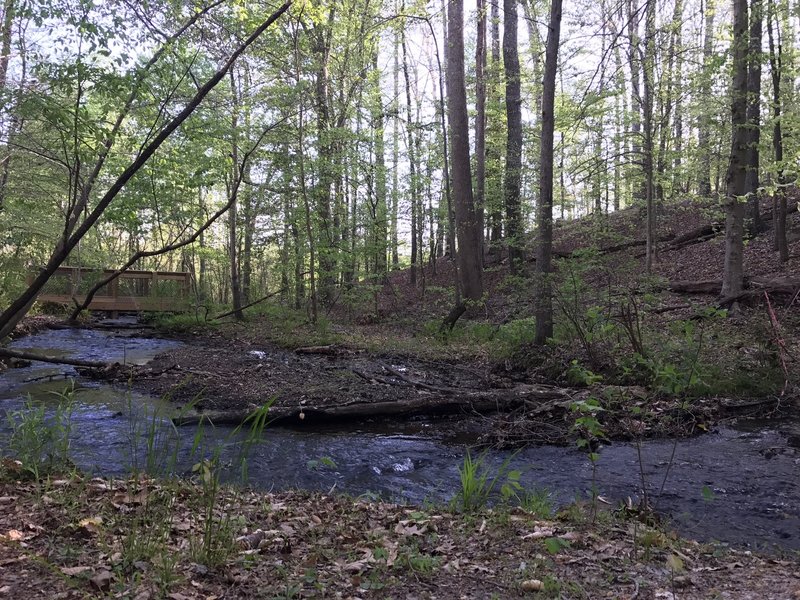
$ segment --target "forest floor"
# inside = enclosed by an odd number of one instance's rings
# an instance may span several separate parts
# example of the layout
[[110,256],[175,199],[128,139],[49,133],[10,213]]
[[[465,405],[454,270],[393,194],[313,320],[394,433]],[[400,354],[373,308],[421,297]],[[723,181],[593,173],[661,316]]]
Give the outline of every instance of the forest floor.
[[[586,434],[574,425],[585,411],[573,409],[589,402],[602,427],[602,436],[612,439],[692,435],[708,429],[721,420],[746,416],[776,416],[796,409],[800,373],[800,305],[794,279],[800,271],[800,214],[790,214],[790,262],[779,266],[768,231],[752,238],[745,249],[745,273],[760,282],[738,301],[719,308],[716,291],[724,252],[718,207],[689,203],[666,207],[659,219],[660,257],[651,276],[643,275],[642,213],[632,208],[598,220],[591,217],[557,227],[555,248],[563,258],[558,265],[556,304],[559,324],[553,344],[542,350],[532,346],[532,277],[510,277],[504,257],[490,254],[484,280],[488,299],[481,309],[461,319],[453,331],[441,332],[440,323],[452,304],[453,265],[446,256],[419,272],[417,284],[410,284],[408,271],[393,272],[383,285],[360,284],[344,292],[317,326],[309,325],[306,313],[271,306],[255,309],[246,322],[212,322],[191,318],[161,322],[185,344],[158,357],[144,368],[110,370],[101,376],[129,381],[141,391],[171,398],[179,406],[190,406],[183,418],[237,422],[258,407],[271,400],[273,417],[286,424],[305,425],[329,421],[418,415],[495,416],[482,423],[483,441],[490,444],[569,443]],[[593,248],[580,249],[587,239],[593,240]],[[781,282],[776,289],[763,282]],[[761,208],[769,220],[768,205]]]
[[721,546],[687,541],[619,513],[599,512],[593,519],[590,507],[571,507],[555,518],[541,518],[521,508],[484,509],[464,514],[442,507],[413,507],[335,496],[294,492],[273,494],[217,487],[209,482],[157,481],[141,478],[109,480],[72,477],[35,482],[14,480],[16,465],[6,460],[0,491],[0,596],[22,600],[102,597],[191,599],[240,598],[357,598],[472,599],[505,598],[774,599],[800,599],[800,571],[797,556],[766,557]]

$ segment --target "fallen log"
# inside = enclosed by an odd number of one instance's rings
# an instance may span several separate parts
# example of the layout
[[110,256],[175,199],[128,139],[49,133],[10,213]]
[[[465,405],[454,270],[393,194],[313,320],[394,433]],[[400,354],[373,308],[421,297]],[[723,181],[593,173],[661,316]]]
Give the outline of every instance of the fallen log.
[[[328,422],[385,417],[405,418],[421,414],[434,416],[453,414],[475,413],[482,414],[508,411],[531,404],[530,414],[539,414],[556,410],[568,410],[573,399],[566,389],[548,386],[523,385],[509,390],[469,391],[458,397],[427,394],[414,398],[382,402],[357,402],[332,406],[313,406],[301,405],[289,407],[271,406],[269,413],[270,424],[303,426],[324,424]],[[191,425],[204,421],[219,425],[237,425],[242,423],[253,413],[252,409],[191,411],[173,417],[173,422],[178,425]]]
[[[766,292],[771,294],[792,296],[800,290],[800,278],[784,276],[777,277],[757,276],[757,277],[744,277],[744,289],[738,294],[723,298],[718,302],[719,306],[728,306],[734,302],[754,298]],[[722,287],[722,279],[707,279],[709,280],[685,281],[672,281],[667,284],[666,289],[671,292],[683,294],[705,294],[718,295]]]
[[325,346],[316,346],[300,347],[295,349],[294,352],[299,355],[319,355],[334,356],[340,353],[340,349],[333,345],[327,345]]
[[4,348],[0,348],[0,357],[14,358],[24,360],[37,361],[55,364],[62,364],[71,366],[104,369],[110,366],[108,362],[92,361],[62,357],[55,357],[37,354],[31,352],[17,351]]
[[672,281],[667,284],[667,290],[675,293],[690,294],[718,294],[722,286],[722,279],[710,279],[708,280],[698,280],[694,281],[688,280]]

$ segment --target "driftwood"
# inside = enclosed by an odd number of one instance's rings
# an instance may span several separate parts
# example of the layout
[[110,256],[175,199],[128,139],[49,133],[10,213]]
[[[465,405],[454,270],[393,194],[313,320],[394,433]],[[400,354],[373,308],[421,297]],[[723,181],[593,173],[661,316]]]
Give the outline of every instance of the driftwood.
[[104,369],[109,367],[109,363],[98,361],[90,361],[77,359],[54,357],[21,351],[16,351],[4,348],[0,348],[0,357],[4,357],[24,360],[37,361],[55,364],[62,364],[71,366],[92,368],[99,369]]
[[[420,414],[439,415],[470,413],[483,414],[508,411],[530,404],[529,414],[541,414],[554,411],[566,411],[573,401],[567,390],[550,386],[522,385],[508,390],[503,389],[484,391],[465,391],[458,397],[451,394],[443,395],[427,394],[414,398],[383,402],[356,402],[331,406],[313,406],[271,407],[269,412],[271,424],[292,425],[317,425],[333,421],[388,417],[403,418]],[[179,425],[196,424],[202,421],[209,421],[218,425],[237,425],[244,422],[254,409],[193,411],[174,417],[173,421]]]

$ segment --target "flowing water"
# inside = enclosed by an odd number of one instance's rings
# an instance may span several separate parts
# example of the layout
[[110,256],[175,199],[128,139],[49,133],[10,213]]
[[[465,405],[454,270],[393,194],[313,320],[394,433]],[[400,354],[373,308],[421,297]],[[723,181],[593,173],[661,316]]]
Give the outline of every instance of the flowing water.
[[[651,497],[681,533],[703,540],[713,540],[762,549],[800,549],[800,452],[787,443],[786,426],[798,427],[800,423],[778,422],[743,423],[674,444],[669,441],[649,441],[642,445],[640,462],[636,447],[622,443],[602,447],[595,477],[600,494],[613,503],[640,493],[643,473]],[[460,485],[458,468],[475,434],[476,423],[445,421],[374,422],[355,427],[306,430],[268,428],[260,441],[248,451],[247,466],[248,484],[265,489],[297,488],[377,495],[405,502],[444,501],[451,498]],[[167,403],[125,390],[80,379],[71,367],[35,362],[30,366],[0,373],[0,444],[6,444],[10,429],[5,415],[24,408],[27,398],[55,407],[57,396],[76,377],[71,422],[71,450],[74,462],[84,470],[114,476],[147,466],[148,457],[172,465],[178,473],[188,473],[203,452],[207,456],[216,446],[231,482],[240,478],[238,461],[242,438],[231,427],[204,428],[201,449],[191,451],[198,438],[196,427],[173,428],[169,421],[153,416],[167,413]],[[556,506],[587,495],[592,485],[592,468],[584,453],[574,448],[546,446],[525,449],[515,454],[501,451],[486,454],[486,464],[496,472],[502,465],[523,471],[522,486],[549,490]],[[178,342],[138,337],[129,333],[74,329],[48,331],[16,341],[12,347],[87,359],[142,363]],[[158,450],[147,452],[148,444]]]

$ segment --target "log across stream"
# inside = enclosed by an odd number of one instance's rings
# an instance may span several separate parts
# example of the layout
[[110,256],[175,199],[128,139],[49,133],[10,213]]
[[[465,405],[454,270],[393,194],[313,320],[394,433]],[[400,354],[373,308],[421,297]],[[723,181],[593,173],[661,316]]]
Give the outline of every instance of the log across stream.
[[[347,427],[333,425],[300,431],[277,427],[267,429],[261,441],[250,449],[247,464],[250,485],[273,489],[299,488],[360,494],[376,494],[406,502],[446,501],[456,493],[459,483],[458,467],[478,433],[479,423],[467,420],[375,421]],[[796,476],[800,453],[788,443],[787,422],[749,422],[678,442],[672,467],[657,506],[683,534],[705,540],[714,539],[738,545],[800,549],[800,485]],[[153,409],[168,410],[167,403],[106,385],[78,379],[72,421],[72,452],[74,461],[83,469],[108,475],[125,473],[134,463],[141,468],[147,459],[143,452]],[[584,453],[572,447],[543,446],[527,448],[512,456],[510,452],[489,452],[486,461],[495,470],[506,460],[523,471],[524,486],[548,489],[556,505],[570,502],[590,489],[592,472]],[[132,336],[127,332],[80,330],[48,331],[16,341],[14,348],[68,356],[80,360],[130,361],[140,363],[176,343]],[[0,373],[0,414],[23,408],[26,396],[52,407],[56,399],[50,392],[62,390],[75,371],[72,367],[34,362],[29,366]],[[597,478],[600,494],[613,503],[639,494],[641,486],[636,448],[628,444],[620,443],[600,448]],[[158,437],[176,458],[175,471],[188,474],[200,455],[190,451],[197,428],[191,426],[175,428],[166,418],[157,421]],[[642,448],[645,478],[652,496],[661,487],[673,449],[673,441],[647,441]],[[221,463],[228,466],[227,479],[238,482],[240,473],[235,460],[239,451],[231,426],[206,427],[204,451],[207,455],[215,445],[221,448]],[[0,448],[7,444],[9,428],[4,413],[0,415]]]

